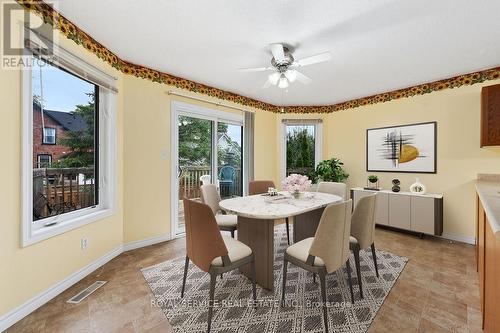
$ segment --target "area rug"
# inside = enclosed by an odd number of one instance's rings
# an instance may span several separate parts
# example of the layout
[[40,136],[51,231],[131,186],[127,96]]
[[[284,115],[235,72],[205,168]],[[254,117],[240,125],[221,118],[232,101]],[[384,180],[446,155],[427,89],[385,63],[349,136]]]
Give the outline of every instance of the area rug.
[[[319,281],[313,282],[313,275],[291,264],[288,268],[286,298],[287,302],[284,307],[280,306],[283,254],[287,246],[285,225],[275,227],[275,260],[274,269],[275,289],[273,293],[257,286],[257,307],[252,304],[252,288],[250,280],[241,274],[237,270],[226,274],[217,280],[213,315],[212,332],[232,333],[237,332],[324,332]],[[386,252],[377,250],[378,267],[380,275],[377,279],[370,251],[361,251],[360,255],[364,298],[360,300],[353,255],[351,261],[355,301],[352,305],[347,279],[346,267],[327,276],[327,291],[329,328],[330,332],[366,332],[378,311],[407,263],[408,259]],[[206,332],[209,288],[209,275],[190,263],[184,298],[180,298],[185,257],[184,256],[141,270],[156,299],[153,305],[161,308],[175,331],[185,333]]]

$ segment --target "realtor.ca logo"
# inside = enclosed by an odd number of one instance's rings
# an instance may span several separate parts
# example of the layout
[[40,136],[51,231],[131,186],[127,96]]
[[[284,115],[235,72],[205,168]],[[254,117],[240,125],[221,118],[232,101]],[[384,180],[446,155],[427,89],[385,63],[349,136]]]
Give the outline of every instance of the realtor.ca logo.
[[[13,1],[0,0],[1,6],[1,38],[0,67],[2,70],[6,69],[19,70],[32,68],[35,63],[42,63],[39,58],[40,55],[49,60],[53,55],[53,45],[58,35],[51,25],[45,24],[40,17],[26,10],[20,5]],[[48,5],[54,7],[54,2],[44,2]]]

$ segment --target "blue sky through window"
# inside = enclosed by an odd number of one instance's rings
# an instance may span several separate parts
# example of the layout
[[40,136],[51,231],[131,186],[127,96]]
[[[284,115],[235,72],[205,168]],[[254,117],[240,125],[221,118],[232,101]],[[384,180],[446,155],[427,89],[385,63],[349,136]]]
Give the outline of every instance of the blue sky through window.
[[40,81],[40,67],[42,72],[44,100],[44,109],[68,112],[73,112],[78,104],[86,105],[90,100],[86,93],[90,93],[94,92],[94,85],[66,72],[58,68],[48,65],[43,66],[34,65],[32,72],[32,78],[33,94],[41,96]]

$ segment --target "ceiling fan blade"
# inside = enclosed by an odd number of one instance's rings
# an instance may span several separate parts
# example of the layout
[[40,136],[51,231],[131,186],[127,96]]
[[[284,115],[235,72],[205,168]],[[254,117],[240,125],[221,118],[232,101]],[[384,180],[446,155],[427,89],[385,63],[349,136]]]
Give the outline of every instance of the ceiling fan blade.
[[332,58],[332,56],[330,52],[324,52],[319,54],[304,58],[296,61],[297,65],[300,67],[323,62],[328,61]]
[[287,78],[290,83],[293,83],[297,78],[297,71],[294,69],[288,69],[284,74],[286,78]]
[[270,70],[273,68],[271,67],[259,67],[257,68],[241,68],[237,70],[240,72],[261,72],[265,71]]
[[294,71],[296,72],[296,80],[304,84],[308,84],[312,82],[312,79],[298,71]]
[[262,87],[264,89],[269,88],[272,84],[270,80],[269,79],[267,80],[266,81]]
[[273,43],[275,44],[270,44],[270,46],[271,52],[276,62],[280,62],[284,60],[285,60],[283,45],[278,43]]

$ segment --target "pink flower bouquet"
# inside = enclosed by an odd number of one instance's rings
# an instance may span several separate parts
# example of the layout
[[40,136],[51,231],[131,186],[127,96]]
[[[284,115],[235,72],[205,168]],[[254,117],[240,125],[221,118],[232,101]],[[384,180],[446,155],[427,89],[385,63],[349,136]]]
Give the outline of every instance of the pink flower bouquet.
[[309,189],[312,183],[307,176],[296,174],[290,174],[282,183],[283,190],[284,190],[288,191],[296,196],[302,191],[305,191]]

